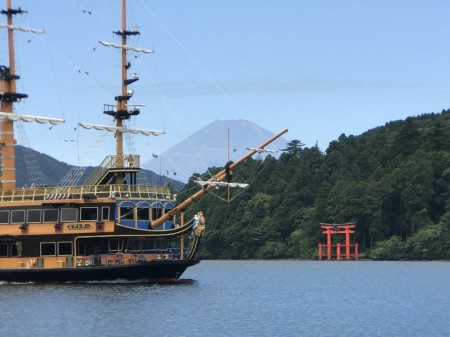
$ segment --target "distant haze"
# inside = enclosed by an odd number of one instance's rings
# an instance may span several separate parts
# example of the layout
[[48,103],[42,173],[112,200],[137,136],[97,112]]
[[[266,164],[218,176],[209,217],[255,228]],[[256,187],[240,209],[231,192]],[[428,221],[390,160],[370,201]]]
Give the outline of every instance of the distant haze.
[[[186,182],[193,173],[205,173],[210,166],[223,167],[228,160],[228,154],[231,160],[237,160],[248,152],[247,147],[256,147],[260,145],[275,134],[283,130],[269,131],[260,127],[254,123],[246,120],[229,120],[221,121],[217,120],[202,128],[181,142],[159,155],[148,162],[144,163],[143,167],[162,175],[166,175],[173,179]],[[288,141],[284,138],[280,138],[266,148],[272,150],[280,150],[285,148]],[[278,157],[280,152],[271,155]],[[229,148],[228,145],[228,131],[229,133]]]

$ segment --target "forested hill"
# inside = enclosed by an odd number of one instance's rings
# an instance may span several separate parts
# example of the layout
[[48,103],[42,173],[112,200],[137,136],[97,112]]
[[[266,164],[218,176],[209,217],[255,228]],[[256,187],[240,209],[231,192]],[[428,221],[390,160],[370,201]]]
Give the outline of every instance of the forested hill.
[[[43,153],[38,152],[30,148],[29,148],[18,145],[16,147],[16,160],[17,186],[21,187],[26,185],[30,186],[34,182],[32,177],[36,178],[40,178],[44,180],[48,186],[56,186],[61,182],[67,173],[71,170],[72,166],[66,163],[57,160]],[[148,182],[159,185],[171,185],[176,192],[183,188],[184,184],[180,182],[167,177],[158,175],[152,171],[146,170],[140,171],[145,175]],[[88,166],[79,181],[81,183],[94,171],[95,167]]]
[[[317,244],[325,240],[321,233],[319,223],[357,223],[356,238],[361,250],[368,258],[396,260],[401,259],[450,259],[450,109],[440,113],[423,115],[389,123],[356,136],[341,135],[338,140],[331,142],[324,154],[316,147],[304,147],[300,140],[294,140],[286,145],[286,150],[278,160],[269,156],[263,160],[251,159],[234,171],[233,181],[243,182],[250,180],[251,186],[242,192],[233,190],[231,196],[242,193],[229,203],[225,202],[226,193],[217,191],[198,201],[194,209],[204,210],[207,221],[207,230],[203,240],[201,255],[205,258],[217,259],[282,258],[317,258]],[[184,189],[194,187],[191,181]],[[181,198],[188,193],[180,193]]]

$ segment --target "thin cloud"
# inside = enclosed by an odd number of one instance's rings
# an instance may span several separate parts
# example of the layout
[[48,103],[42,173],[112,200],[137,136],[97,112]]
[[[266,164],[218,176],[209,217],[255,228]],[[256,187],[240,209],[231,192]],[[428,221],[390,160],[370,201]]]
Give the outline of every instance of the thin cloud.
[[167,82],[160,84],[158,90],[154,89],[143,89],[150,94],[161,94],[165,96],[178,97],[207,96],[213,96],[222,94],[218,87],[224,92],[231,94],[250,93],[273,94],[315,92],[344,91],[353,90],[363,91],[370,90],[375,91],[398,90],[403,90],[425,86],[429,87],[429,85],[423,84],[394,83],[386,82],[369,82],[349,80],[282,80],[265,77],[248,80],[226,81],[212,83],[201,81]]

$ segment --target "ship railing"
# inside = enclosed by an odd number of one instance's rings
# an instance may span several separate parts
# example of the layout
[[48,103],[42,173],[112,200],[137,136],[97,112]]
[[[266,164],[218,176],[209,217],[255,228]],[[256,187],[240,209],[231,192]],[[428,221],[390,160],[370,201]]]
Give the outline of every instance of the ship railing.
[[103,161],[86,180],[85,185],[91,185],[95,184],[109,171],[107,170],[115,169],[140,168],[140,156],[131,154],[127,155],[121,154],[123,155],[110,155],[106,157]]
[[[157,249],[143,250],[129,251],[126,253],[119,252],[115,253],[100,254],[87,256],[78,256],[76,260],[76,267],[87,266],[95,267],[100,266],[106,266],[128,264],[138,264],[153,260],[179,260],[181,257],[181,248],[169,248],[167,249]],[[184,248],[183,255],[186,258],[188,250]]]
[[117,160],[117,156],[111,155],[106,157],[103,161],[92,173],[86,180],[86,185],[94,184],[111,168],[116,167]]
[[163,186],[144,185],[138,184],[134,185],[126,184],[110,184],[106,185],[92,185],[70,186],[46,187],[27,187],[10,190],[0,190],[0,202],[23,202],[47,200],[81,200],[101,198],[123,198],[146,199],[171,200],[172,196],[170,188]]
[[180,258],[183,253],[183,257],[186,257],[189,251],[186,247],[182,252],[181,248],[177,248],[173,247],[174,248],[157,249],[137,250],[129,251],[129,252],[134,254],[145,255],[149,254],[154,255],[156,259],[180,259]]

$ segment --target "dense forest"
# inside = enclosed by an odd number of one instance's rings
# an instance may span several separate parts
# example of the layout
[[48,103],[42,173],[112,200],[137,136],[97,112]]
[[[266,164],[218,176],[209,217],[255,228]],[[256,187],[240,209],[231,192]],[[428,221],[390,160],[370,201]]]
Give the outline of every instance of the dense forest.
[[[270,259],[287,258],[310,259],[317,258],[317,244],[326,241],[320,229],[320,223],[356,223],[356,239],[365,258],[392,260],[423,260],[450,259],[450,110],[445,110],[440,113],[433,113],[391,122],[356,136],[342,134],[339,139],[331,142],[324,153],[316,146],[308,148],[299,140],[290,141],[279,158],[267,157],[250,159],[236,169],[233,175],[233,181],[251,183],[244,191],[231,190],[231,202],[227,202],[227,191],[215,190],[195,203],[194,210],[204,210],[207,221],[207,227],[200,256],[207,259]],[[179,194],[180,198],[187,197],[187,192],[195,187],[193,180],[207,175],[200,176],[196,174]],[[223,168],[211,168],[209,172],[216,172]]]

